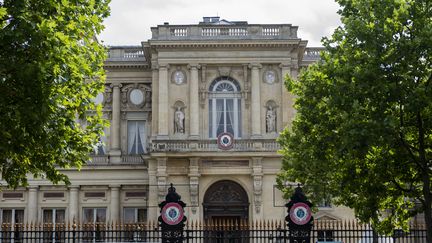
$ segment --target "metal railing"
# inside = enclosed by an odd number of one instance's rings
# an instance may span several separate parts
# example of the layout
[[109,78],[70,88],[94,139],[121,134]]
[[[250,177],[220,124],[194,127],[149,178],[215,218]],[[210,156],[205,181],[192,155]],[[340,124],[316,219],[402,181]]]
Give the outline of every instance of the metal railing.
[[[67,243],[84,242],[164,242],[163,233],[155,222],[150,223],[122,224],[42,224],[38,225],[24,224],[1,224],[0,243],[61,242]],[[259,221],[253,222],[228,220],[220,221],[192,222],[188,223],[178,237],[182,238],[184,242],[210,243],[215,242],[231,242],[276,243],[289,242],[289,230],[284,221]],[[385,243],[426,243],[426,229],[424,225],[411,225],[410,230],[406,232],[402,231],[395,231],[391,236],[382,236],[374,233],[369,225],[362,225],[352,221],[316,221],[310,234],[311,242],[368,243],[376,242]]]

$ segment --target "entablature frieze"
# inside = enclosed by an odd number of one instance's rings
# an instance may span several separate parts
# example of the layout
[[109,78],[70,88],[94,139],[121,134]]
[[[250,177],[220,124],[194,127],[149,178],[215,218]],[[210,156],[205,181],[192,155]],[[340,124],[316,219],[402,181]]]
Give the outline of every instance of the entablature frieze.
[[292,39],[294,40],[282,41],[276,40],[246,41],[242,40],[236,41],[224,41],[220,40],[218,41],[151,41],[150,44],[151,48],[155,50],[160,49],[187,48],[195,48],[193,49],[202,48],[240,48],[244,49],[249,48],[282,48],[286,49],[293,50],[298,47],[301,43],[301,39]]

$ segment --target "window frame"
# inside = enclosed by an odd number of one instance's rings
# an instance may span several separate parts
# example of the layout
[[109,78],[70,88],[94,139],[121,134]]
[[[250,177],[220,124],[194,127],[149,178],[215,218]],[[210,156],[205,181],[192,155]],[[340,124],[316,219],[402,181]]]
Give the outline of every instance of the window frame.
[[[209,88],[209,93],[208,102],[209,106],[208,115],[208,134],[209,138],[213,139],[217,139],[218,135],[223,132],[228,132],[228,126],[231,125],[234,138],[241,138],[242,134],[241,127],[242,118],[241,114],[242,112],[241,102],[242,98],[241,93],[241,89],[237,81],[229,77],[223,76],[214,80],[211,84]],[[222,110],[221,119],[224,122],[220,124],[217,120],[217,116],[218,112],[217,107],[222,101]],[[232,110],[228,111],[228,102],[232,102]],[[223,131],[219,133],[217,132],[221,125],[223,126]],[[220,90],[220,87],[225,85],[229,90],[226,89]],[[233,117],[229,117],[228,112],[233,112],[232,113]],[[227,122],[231,119],[230,123]]]

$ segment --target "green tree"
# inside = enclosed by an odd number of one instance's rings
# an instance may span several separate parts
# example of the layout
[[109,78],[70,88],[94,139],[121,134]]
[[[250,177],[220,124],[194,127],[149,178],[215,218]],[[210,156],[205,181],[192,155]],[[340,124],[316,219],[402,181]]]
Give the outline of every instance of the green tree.
[[334,204],[345,205],[354,209],[356,215],[361,221],[371,223],[379,231],[389,233],[396,228],[407,229],[407,223],[413,215],[424,211],[428,231],[427,242],[432,242],[432,195],[431,191],[432,161],[432,0],[336,0],[341,6],[339,12],[343,26],[337,28],[331,37],[322,39],[325,50],[321,55],[321,60],[300,74],[298,80],[288,78],[286,85],[289,91],[297,96],[295,103],[297,114],[291,128],[285,129],[279,139],[283,155],[283,167],[277,181],[282,189],[285,181],[301,182],[314,201],[318,202],[331,194]]
[[[102,21],[109,13],[108,0],[0,0],[0,169],[2,178],[11,187],[27,184],[27,175],[31,174],[36,177],[49,179],[55,183],[62,182],[69,183],[68,178],[58,169],[63,168],[80,167],[88,158],[89,153],[102,132],[104,123],[101,117],[101,109],[93,104],[92,99],[103,89],[104,77],[103,62],[106,57],[106,49],[96,41],[96,36],[103,28]],[[82,126],[77,123],[78,119],[87,120],[87,126]]]

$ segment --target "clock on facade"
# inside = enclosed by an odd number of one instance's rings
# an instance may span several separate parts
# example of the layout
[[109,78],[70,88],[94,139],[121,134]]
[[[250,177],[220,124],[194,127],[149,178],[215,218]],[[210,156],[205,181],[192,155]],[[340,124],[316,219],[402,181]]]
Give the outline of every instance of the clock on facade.
[[173,75],[173,79],[176,84],[183,84],[185,81],[185,75],[182,71],[178,70],[176,71],[175,71]]
[[267,70],[265,73],[264,78],[266,83],[271,84],[273,84],[276,80],[276,75],[275,71],[271,70]]

